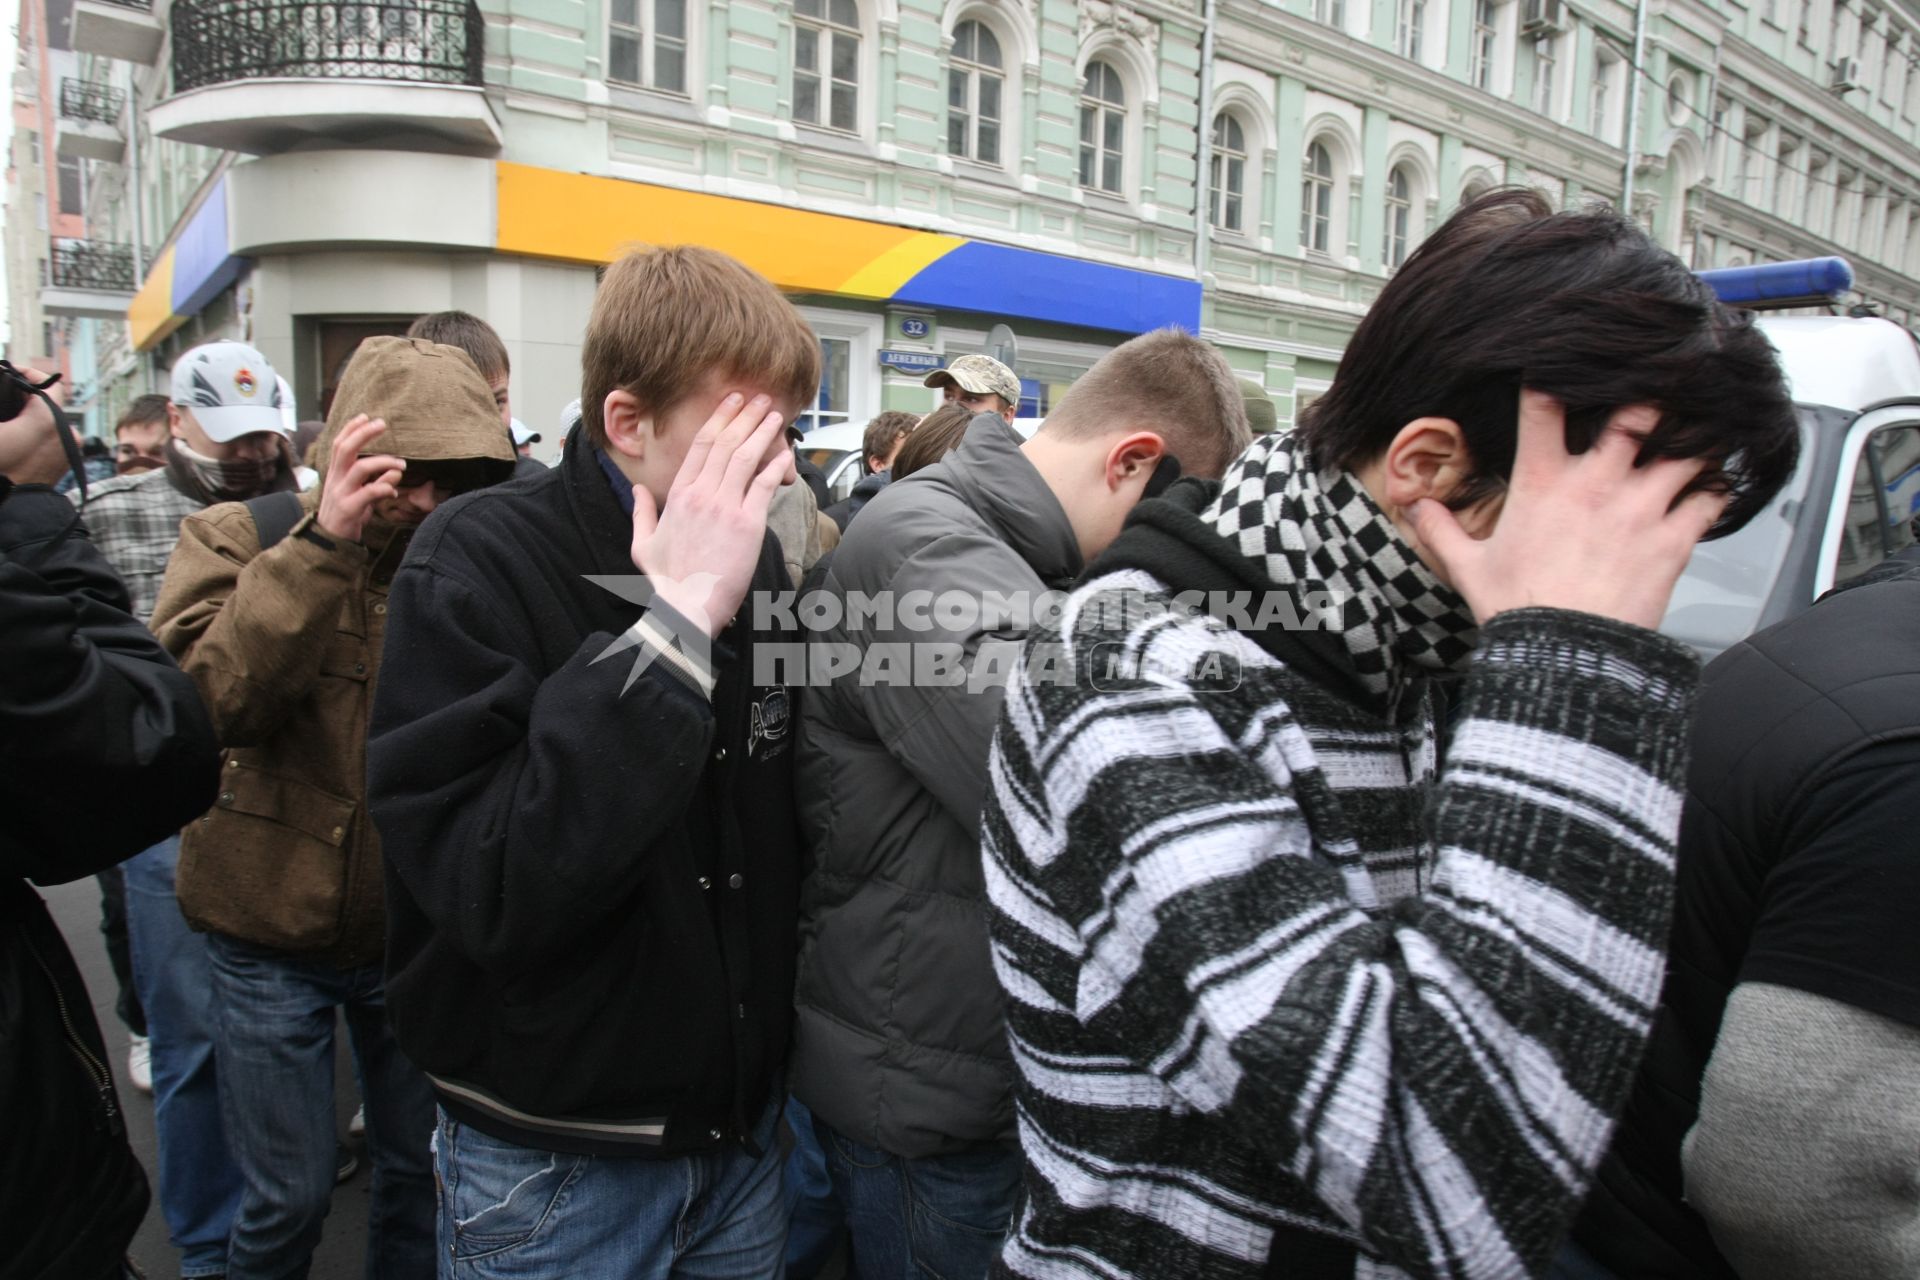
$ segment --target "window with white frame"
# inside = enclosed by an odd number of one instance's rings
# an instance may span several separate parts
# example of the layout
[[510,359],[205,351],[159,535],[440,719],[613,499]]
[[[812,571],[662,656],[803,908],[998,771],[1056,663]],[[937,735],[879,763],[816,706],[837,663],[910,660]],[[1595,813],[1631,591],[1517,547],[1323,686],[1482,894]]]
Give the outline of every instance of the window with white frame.
[[[606,74],[608,80],[674,94],[686,94],[687,54],[686,0],[609,0]],[[651,21],[642,20],[643,10]]]
[[1088,64],[1080,101],[1079,182],[1082,187],[1118,194],[1123,190],[1123,165],[1127,117],[1126,90],[1119,74],[1108,62],[1096,59]]
[[1472,85],[1484,91],[1492,91],[1494,62],[1498,43],[1498,33],[1494,0],[1474,0],[1469,72]]
[[858,95],[860,48],[860,18],[856,0],[795,0],[793,31],[793,82],[792,111],[795,121],[850,133],[858,131]]
[[1388,270],[1396,269],[1404,264],[1408,252],[1413,218],[1413,188],[1406,167],[1402,165],[1394,168],[1389,174],[1386,193],[1383,262]]
[[1398,15],[1397,48],[1402,56],[1417,62],[1422,57],[1426,6],[1425,0],[1398,0]]
[[880,342],[880,318],[826,308],[802,307],[798,311],[817,336],[821,347],[821,382],[813,402],[797,415],[794,425],[804,431],[839,423],[864,422],[878,411],[879,380],[874,374]]
[[1247,164],[1247,149],[1245,132],[1239,120],[1232,113],[1222,112],[1216,118],[1213,128],[1211,159],[1209,214],[1211,225],[1234,232],[1243,231]]
[[1593,136],[1604,141],[1612,141],[1611,100],[1612,83],[1616,68],[1621,65],[1618,57],[1602,46],[1597,53],[1590,91],[1589,129]]
[[956,26],[948,75],[948,153],[991,165],[1000,164],[1004,77],[1004,61],[998,39],[988,27],[976,20],[967,20]]
[[1315,141],[1309,145],[1304,157],[1302,172],[1301,242],[1304,249],[1322,253],[1330,252],[1334,186],[1334,166],[1331,152],[1323,142]]
[[1316,21],[1340,29],[1345,28],[1345,0],[1313,0],[1313,16]]
[[1555,108],[1555,75],[1557,59],[1557,41],[1551,35],[1543,35],[1534,41],[1534,90],[1533,109],[1542,116],[1553,117]]

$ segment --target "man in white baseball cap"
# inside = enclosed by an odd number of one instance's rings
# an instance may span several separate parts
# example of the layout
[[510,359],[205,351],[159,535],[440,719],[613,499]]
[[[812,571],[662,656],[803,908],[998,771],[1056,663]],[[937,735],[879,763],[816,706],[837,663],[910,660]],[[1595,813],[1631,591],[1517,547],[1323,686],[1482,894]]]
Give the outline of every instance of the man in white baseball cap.
[[279,473],[288,466],[287,433],[280,379],[264,355],[248,344],[222,340],[196,347],[181,357],[172,370],[169,428],[178,450],[210,495],[218,501],[248,498],[268,490]]
[[1021,397],[1020,381],[1012,370],[997,360],[982,354],[968,354],[957,358],[951,365],[927,375],[924,386],[944,388],[944,402],[961,404],[976,414],[985,412],[998,413],[1010,426],[1016,418]]

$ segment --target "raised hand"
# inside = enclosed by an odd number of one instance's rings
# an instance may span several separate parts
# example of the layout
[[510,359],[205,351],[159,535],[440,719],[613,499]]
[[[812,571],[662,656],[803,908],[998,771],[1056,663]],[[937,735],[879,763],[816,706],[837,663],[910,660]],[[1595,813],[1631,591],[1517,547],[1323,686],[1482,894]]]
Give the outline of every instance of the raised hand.
[[361,449],[387,430],[384,420],[357,415],[339,433],[331,446],[329,468],[323,482],[321,500],[315,519],[321,532],[332,539],[359,542],[377,501],[396,496],[405,465],[403,459],[390,455],[359,456]]
[[1651,628],[1657,627],[1694,546],[1720,516],[1727,496],[1715,491],[1681,494],[1711,463],[1704,459],[1661,459],[1635,466],[1642,441],[1657,423],[1657,411],[1642,404],[1617,410],[1592,448],[1577,457],[1566,450],[1563,409],[1551,396],[1522,390],[1515,461],[1503,507],[1491,535],[1476,541],[1440,502],[1423,499],[1411,512],[1416,534],[1482,623],[1503,611],[1538,605],[1580,611]]
[[737,392],[726,397],[698,432],[669,491],[664,510],[659,510],[645,486],[635,486],[631,559],[649,577],[655,596],[713,637],[727,625],[744,598],[764,542],[769,506],[779,487],[794,475],[791,449],[784,447],[783,420],[764,395],[745,403]]

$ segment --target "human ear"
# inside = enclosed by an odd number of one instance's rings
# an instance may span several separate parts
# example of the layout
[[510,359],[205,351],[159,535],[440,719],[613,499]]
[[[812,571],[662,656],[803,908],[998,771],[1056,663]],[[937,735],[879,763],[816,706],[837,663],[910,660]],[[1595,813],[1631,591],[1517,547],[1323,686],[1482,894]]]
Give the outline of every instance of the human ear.
[[646,412],[633,394],[623,389],[617,389],[608,393],[603,404],[603,423],[608,446],[622,455],[642,461],[653,437],[654,417]]
[[1164,441],[1157,433],[1138,431],[1126,435],[1112,445],[1106,458],[1105,477],[1108,488],[1116,491],[1127,487],[1144,488],[1160,459],[1166,452]]
[[1408,511],[1421,500],[1431,498],[1445,503],[1473,474],[1473,463],[1459,425],[1451,419],[1424,416],[1407,423],[1396,435],[1378,462],[1379,497],[1391,510]]

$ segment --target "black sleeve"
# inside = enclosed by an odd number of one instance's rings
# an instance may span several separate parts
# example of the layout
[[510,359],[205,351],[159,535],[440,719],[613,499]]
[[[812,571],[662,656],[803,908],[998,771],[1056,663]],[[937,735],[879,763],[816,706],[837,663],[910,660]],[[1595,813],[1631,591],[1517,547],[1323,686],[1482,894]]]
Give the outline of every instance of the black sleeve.
[[706,695],[666,661],[655,661],[627,688],[632,660],[599,661],[616,637],[596,632],[557,670],[543,672],[527,626],[488,595],[436,570],[410,564],[395,577],[389,597],[388,629],[370,733],[368,795],[388,866],[437,932],[476,964],[500,975],[521,973],[572,946],[593,923],[626,908],[646,869],[649,844],[684,816],[704,766],[715,719]]
[[218,791],[219,747],[196,689],[145,627],[131,616],[125,587],[73,517],[72,504],[50,492],[15,490],[6,498],[8,545],[0,549],[0,787],[0,871],[50,884],[73,880],[116,864],[176,830],[209,807]]
[[1757,925],[1739,977],[1741,981],[1774,983],[1831,999],[1913,1026],[1920,1026],[1920,929],[1914,917],[1920,900],[1920,738],[1877,742],[1836,765],[1813,786],[1782,839],[1783,854],[1765,882]]

